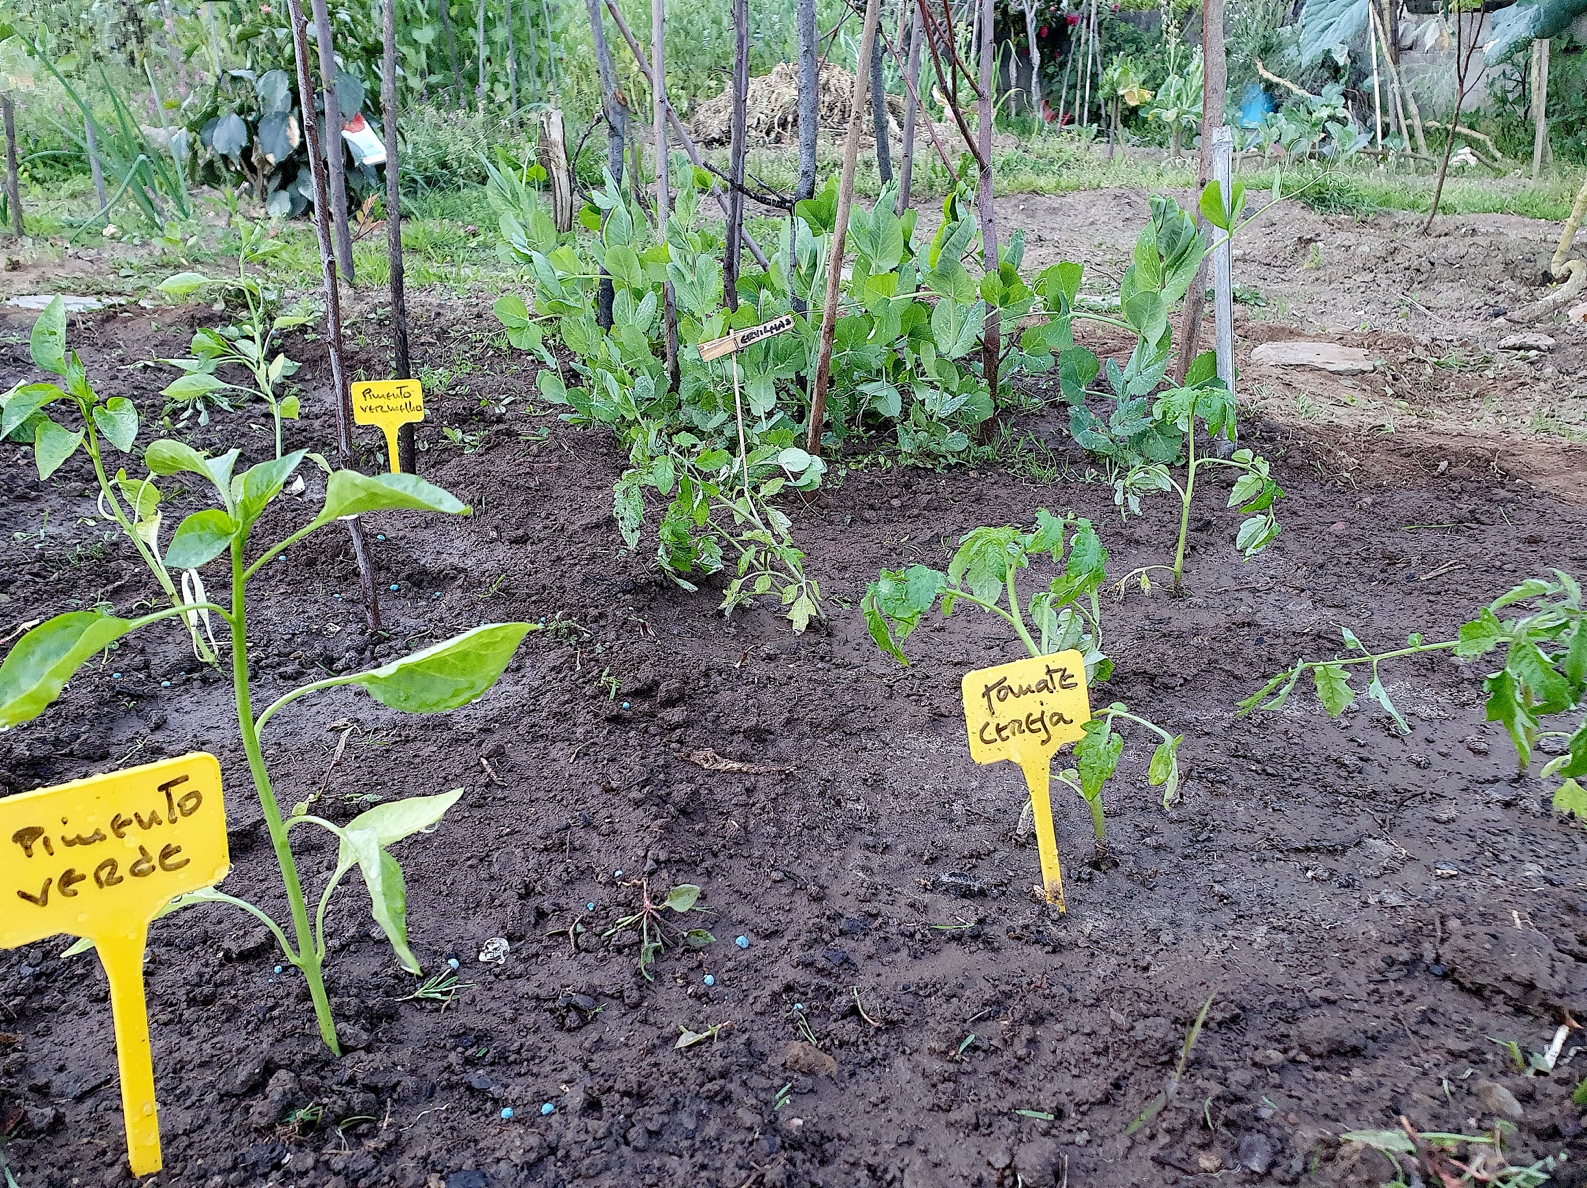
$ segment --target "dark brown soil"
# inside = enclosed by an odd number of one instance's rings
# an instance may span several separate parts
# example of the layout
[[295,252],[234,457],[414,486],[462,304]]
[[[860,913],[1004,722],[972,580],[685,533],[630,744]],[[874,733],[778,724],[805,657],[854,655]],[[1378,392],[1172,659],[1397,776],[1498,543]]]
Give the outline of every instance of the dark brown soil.
[[[330,985],[352,1052],[338,1062],[319,1046],[300,977],[278,972],[267,934],[220,905],[156,924],[147,971],[169,1185],[426,1185],[1131,1185],[1184,1183],[1222,1168],[1225,1182],[1379,1183],[1388,1164],[1335,1136],[1408,1118],[1421,1129],[1470,1130],[1492,1122],[1492,1080],[1520,1100],[1516,1161],[1571,1151],[1557,1183],[1578,1183],[1577,1062],[1525,1079],[1497,1040],[1542,1052],[1566,1010],[1587,1010],[1587,834],[1550,816],[1538,781],[1518,778],[1502,732],[1483,722],[1479,671],[1444,659],[1400,664],[1383,676],[1415,729],[1402,739],[1373,707],[1330,723],[1307,695],[1270,718],[1233,719],[1234,702],[1294,658],[1334,652],[1341,622],[1373,645],[1449,633],[1473,607],[1544,567],[1587,567],[1587,509],[1511,477],[1503,447],[1252,425],[1288,491],[1278,543],[1241,565],[1219,491],[1195,509],[1188,596],[1109,600],[1110,697],[1185,735],[1183,797],[1166,813],[1144,781],[1145,740],[1136,733],[1108,799],[1110,860],[1095,863],[1083,805],[1056,800],[1071,910],[1060,918],[1032,898],[1036,848],[1015,836],[1024,787],[1013,765],[978,768],[967,757],[957,691],[961,672],[1016,657],[1017,645],[972,611],[918,632],[903,670],[871,645],[856,604],[880,566],[941,561],[960,532],[1066,505],[1099,522],[1117,575],[1170,554],[1174,523],[1166,502],[1122,526],[1102,483],[1040,483],[1002,470],[854,470],[791,514],[831,610],[831,627],[794,638],[769,608],[722,620],[709,590],[691,596],[618,547],[609,494],[624,460],[613,439],[536,414],[525,372],[477,338],[486,310],[437,304],[418,315],[420,359],[460,374],[421,430],[423,472],[476,506],[460,524],[393,515],[373,523],[387,635],[365,633],[345,535],[327,530],[273,569],[255,588],[257,684],[269,696],[314,673],[396,655],[486,620],[543,620],[497,689],[466,711],[416,719],[339,690],[287,711],[268,746],[281,798],[345,820],[369,797],[468,790],[436,833],[402,843],[414,944],[429,972],[456,956],[467,988],[446,1008],[420,1000],[371,926],[362,888],[344,890],[331,914]],[[83,673],[45,716],[0,738],[0,792],[13,792],[201,747],[220,755],[227,779],[234,870],[224,889],[282,909],[279,885],[220,677],[197,666],[175,630],[150,630]],[[0,956],[0,1151],[22,1188],[117,1182],[126,1178],[105,979],[91,956],[60,960],[64,939]],[[23,450],[0,445],[0,636],[22,621],[105,600],[125,611],[153,588],[96,515],[81,459],[41,489]],[[157,415],[161,379],[129,363],[179,352],[203,311],[95,315],[72,330],[96,381]],[[637,901],[632,878],[701,884],[715,945],[661,956],[653,986],[599,937]],[[302,388],[314,415],[288,429],[289,446],[331,442],[322,357],[307,343]],[[1126,1133],[1172,1075],[1186,1032],[1209,995],[1213,1002],[1177,1093],[1158,1120]],[[386,365],[375,315],[365,314],[356,365],[375,375]],[[1054,413],[1023,423],[1081,474]],[[0,360],[0,385],[28,375],[17,319]],[[315,506],[314,477],[267,527],[284,533]],[[711,772],[686,757],[705,748],[763,771]],[[251,418],[240,412],[193,436],[211,447]],[[312,841],[301,860],[313,884],[335,856]],[[470,454],[442,440],[441,424],[484,435]],[[721,1025],[716,1040],[678,1050],[679,1029]],[[490,937],[511,942],[504,966],[476,960]]]

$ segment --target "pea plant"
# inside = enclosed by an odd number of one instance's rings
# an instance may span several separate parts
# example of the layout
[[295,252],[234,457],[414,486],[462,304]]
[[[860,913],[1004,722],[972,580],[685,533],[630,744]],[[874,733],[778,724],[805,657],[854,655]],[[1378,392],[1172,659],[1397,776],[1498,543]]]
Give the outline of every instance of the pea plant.
[[[1581,587],[1571,575],[1556,569],[1549,578],[1530,578],[1484,607],[1449,640],[1427,643],[1419,633],[1409,636],[1404,647],[1374,653],[1348,628],[1340,628],[1347,655],[1325,660],[1299,660],[1293,668],[1275,676],[1239,704],[1241,715],[1280,709],[1302,678],[1309,675],[1325,712],[1334,719],[1356,703],[1356,691],[1350,683],[1353,668],[1369,672],[1367,693],[1390,717],[1401,734],[1410,728],[1391,700],[1379,675],[1384,662],[1435,652],[1451,652],[1459,659],[1474,660],[1503,650],[1503,664],[1485,676],[1486,720],[1502,723],[1514,747],[1520,771],[1525,772],[1544,740],[1560,740],[1557,753],[1541,767],[1540,778],[1559,781],[1553,790],[1554,808],[1587,819],[1587,792],[1577,780],[1587,776],[1587,618],[1583,612]],[[1565,729],[1544,729],[1545,721],[1565,714]]]
[[[450,494],[409,474],[367,476],[345,469],[328,473],[322,508],[309,522],[275,543],[254,547],[253,529],[307,457],[301,450],[237,471],[239,449],[212,458],[174,439],[153,441],[142,454],[148,477],[132,480],[118,472],[117,484],[150,509],[160,504],[159,481],[179,475],[211,488],[213,505],[184,517],[161,552],[152,512],[136,525],[120,507],[97,452],[94,431],[103,432],[122,452],[131,454],[139,426],[135,407],[117,397],[101,404],[88,387],[80,359],[64,354],[64,311],[52,305],[35,329],[32,346],[35,363],[66,380],[66,391],[52,384],[24,385],[5,395],[3,415],[8,426],[34,421],[35,452],[41,476],[46,477],[87,443],[105,499],[118,509],[117,521],[156,573],[198,570],[215,561],[229,562],[230,602],[184,600],[173,594],[173,605],[130,620],[98,608],[54,616],[22,635],[0,664],[0,730],[31,721],[46,711],[82,666],[126,636],[169,619],[204,613],[229,629],[233,699],[245,755],[282,877],[292,934],[260,907],[212,888],[173,899],[165,914],[199,903],[225,902],[265,923],[288,961],[304,973],[323,1040],[335,1053],[340,1050],[322,973],[326,954],[325,914],[335,889],[356,866],[365,880],[373,916],[406,971],[422,972],[407,939],[406,885],[389,846],[434,827],[461,795],[461,790],[382,803],[341,825],[309,813],[307,801],[283,816],[260,743],[265,727],[294,701],[339,685],[361,688],[382,704],[407,712],[432,713],[456,709],[482,696],[504,671],[530,624],[491,624],[367,671],[332,676],[294,688],[255,713],[249,670],[247,583],[285,550],[346,515],[405,509],[463,516],[471,510]],[[292,831],[308,824],[326,830],[338,840],[338,858],[311,919],[291,842]],[[91,428],[71,434],[44,412],[54,403],[76,403]]]
[[[299,365],[277,348],[280,332],[309,322],[312,315],[301,310],[281,311],[280,292],[250,273],[250,268],[266,264],[282,250],[283,245],[255,226],[241,239],[236,276],[213,279],[196,272],[180,272],[160,282],[159,290],[179,300],[207,288],[241,296],[246,312],[231,326],[198,329],[191,342],[189,358],[161,360],[182,370],[183,374],[162,390],[174,409],[179,409],[178,426],[196,410],[199,424],[207,424],[210,406],[232,407],[227,392],[258,394],[269,408],[273,422],[275,457],[282,457],[282,421],[299,417],[299,399],[295,396],[277,397],[278,385],[297,371]],[[225,367],[238,367],[247,373],[249,384],[233,384],[216,374]]]
[[[1104,650],[1099,593],[1104,584],[1107,552],[1090,522],[1071,513],[1059,515],[1038,508],[1034,528],[980,527],[962,537],[945,573],[917,563],[901,571],[884,571],[868,587],[861,604],[871,636],[881,650],[907,666],[902,644],[937,603],[947,618],[961,601],[1002,619],[1033,658],[1073,649],[1083,654],[1088,686],[1107,681],[1115,666]],[[1063,771],[1058,778],[1081,796],[1091,814],[1095,839],[1100,851],[1106,841],[1102,791],[1116,770],[1125,741],[1113,727],[1117,720],[1133,722],[1160,738],[1149,763],[1148,784],[1164,789],[1163,805],[1168,809],[1179,787],[1178,750],[1183,736],[1174,736],[1117,701],[1094,713],[1075,749],[1075,767]],[[1062,568],[1043,589],[1022,600],[1016,576],[1043,556]]]
[[602,936],[610,942],[626,933],[638,933],[640,948],[638,969],[647,982],[653,981],[652,967],[656,957],[663,953],[667,944],[681,944],[691,948],[702,948],[715,942],[715,937],[707,930],[701,927],[686,929],[675,927],[664,914],[664,909],[679,917],[708,911],[697,903],[702,889],[696,884],[679,884],[671,888],[661,900],[652,900],[647,881],[641,880],[638,885],[642,889],[638,911],[618,919]]

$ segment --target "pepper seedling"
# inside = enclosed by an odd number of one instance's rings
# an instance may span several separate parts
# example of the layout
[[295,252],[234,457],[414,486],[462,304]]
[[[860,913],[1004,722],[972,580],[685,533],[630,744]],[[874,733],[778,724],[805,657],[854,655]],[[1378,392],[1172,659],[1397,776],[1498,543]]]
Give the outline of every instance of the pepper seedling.
[[[299,402],[296,395],[278,399],[275,388],[300,367],[283,352],[272,354],[281,331],[309,323],[312,316],[300,310],[280,312],[280,293],[249,273],[249,266],[266,264],[284,248],[283,242],[269,238],[261,227],[252,227],[239,244],[237,276],[213,279],[196,272],[180,272],[160,282],[159,290],[179,300],[206,288],[239,293],[246,304],[246,315],[233,324],[216,329],[201,328],[192,336],[189,358],[160,360],[184,372],[161,392],[173,403],[199,408],[199,424],[208,423],[207,403],[225,402],[224,391],[255,392],[265,400],[272,417],[276,458],[282,455],[282,421],[299,417]],[[252,386],[231,384],[217,376],[220,367],[238,366],[248,372]]]
[[[141,536],[112,493],[95,447],[89,449],[104,497],[118,510],[117,519],[154,572],[196,571],[216,560],[229,560],[230,604],[175,598],[175,604],[131,620],[99,609],[59,614],[22,635],[0,665],[0,730],[31,721],[47,710],[82,666],[126,635],[179,615],[191,626],[199,612],[229,629],[233,698],[244,750],[282,877],[293,936],[258,906],[211,888],[176,897],[162,914],[203,902],[228,902],[265,923],[288,961],[304,973],[323,1040],[334,1053],[340,1051],[323,976],[326,953],[325,914],[333,891],[356,866],[370,891],[371,913],[406,971],[423,972],[407,940],[406,885],[390,845],[436,826],[463,791],[384,802],[341,825],[308,813],[305,803],[283,818],[261,746],[261,734],[272,718],[302,697],[341,685],[362,688],[383,705],[410,712],[438,713],[470,704],[493,686],[533,624],[490,624],[373,669],[329,677],[291,689],[256,714],[250,677],[247,582],[284,551],[343,516],[389,510],[418,510],[465,516],[472,510],[447,492],[412,475],[333,470],[327,477],[322,508],[307,524],[250,558],[253,528],[307,456],[302,449],[235,473],[239,449],[211,458],[181,442],[160,439],[143,452],[148,478],[118,481],[140,508],[160,503],[157,480],[176,475],[193,476],[213,490],[216,505],[183,518],[161,556],[156,531]],[[64,311],[56,302],[45,313],[33,337],[34,362],[66,379],[70,395],[51,384],[25,385],[6,395],[1,406],[6,430],[32,422],[40,473],[47,477],[100,430],[123,452],[131,452],[139,423],[132,402],[117,397],[101,404],[88,386],[79,358],[64,356]],[[321,893],[311,922],[289,832],[307,823],[325,829],[338,839],[337,862]],[[86,431],[71,434],[42,412],[51,402],[73,400],[85,414]]]
[[[950,616],[960,601],[1003,619],[1033,658],[1075,649],[1083,656],[1088,686],[1107,680],[1115,667],[1104,651],[1099,592],[1104,584],[1107,553],[1089,520],[1067,513],[1059,515],[1038,508],[1034,528],[980,527],[964,535],[945,573],[917,563],[901,571],[884,571],[868,587],[861,605],[872,637],[882,651],[908,665],[902,644],[939,600],[944,617]],[[1160,736],[1149,766],[1148,783],[1164,789],[1164,809],[1170,805],[1179,787],[1178,748],[1183,739],[1130,712],[1124,702],[1114,702],[1094,713],[1075,749],[1076,765],[1058,777],[1081,796],[1089,808],[1099,852],[1106,845],[1102,793],[1122,754],[1123,738],[1112,728],[1116,719],[1134,722]],[[1016,575],[1044,555],[1064,569],[1022,604]]]
[[[1499,597],[1460,627],[1455,639],[1429,643],[1419,634],[1410,635],[1404,647],[1372,653],[1349,628],[1341,627],[1343,642],[1352,654],[1330,660],[1304,660],[1267,681],[1256,693],[1238,703],[1241,715],[1280,709],[1301,678],[1310,672],[1321,705],[1330,718],[1336,718],[1356,702],[1348,668],[1369,665],[1368,695],[1388,714],[1401,734],[1411,729],[1390,698],[1379,673],[1385,661],[1448,650],[1461,659],[1475,659],[1504,649],[1503,666],[1485,676],[1486,720],[1502,723],[1516,751],[1520,772],[1528,770],[1533,752],[1544,739],[1564,739],[1564,750],[1541,767],[1540,778],[1562,780],[1553,790],[1554,809],[1587,820],[1587,792],[1577,780],[1587,776],[1587,618],[1583,613],[1581,585],[1568,573],[1555,569],[1552,578],[1530,578]],[[1542,719],[1562,714],[1583,716],[1573,730],[1544,730]],[[1499,617],[1509,607],[1523,612]]]

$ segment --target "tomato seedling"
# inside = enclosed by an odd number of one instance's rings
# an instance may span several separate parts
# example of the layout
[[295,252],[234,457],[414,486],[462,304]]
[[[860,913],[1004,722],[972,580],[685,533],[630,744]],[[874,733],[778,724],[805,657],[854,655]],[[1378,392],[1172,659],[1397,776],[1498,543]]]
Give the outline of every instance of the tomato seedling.
[[[1089,520],[1067,513],[1060,516],[1038,508],[1034,527],[1027,531],[1008,526],[975,528],[964,536],[945,573],[917,563],[901,571],[884,571],[868,587],[861,605],[872,637],[882,651],[908,665],[902,644],[939,600],[944,617],[950,616],[960,601],[1003,619],[1033,658],[1073,649],[1084,656],[1088,686],[1107,680],[1115,667],[1104,651],[1099,593],[1105,581],[1107,553]],[[1163,807],[1169,807],[1179,787],[1178,749],[1182,738],[1131,712],[1121,701],[1094,712],[1074,752],[1076,766],[1060,773],[1059,779],[1079,794],[1089,809],[1099,851],[1106,838],[1101,791],[1116,769],[1125,741],[1113,728],[1115,720],[1132,721],[1160,737],[1149,764],[1148,785],[1164,789]],[[1043,555],[1064,568],[1046,587],[1022,601],[1016,575]]]
[[[1587,618],[1583,612],[1581,587],[1570,574],[1554,569],[1552,578],[1530,578],[1481,609],[1475,618],[1461,626],[1455,639],[1429,643],[1419,634],[1411,634],[1404,647],[1373,653],[1347,627],[1340,630],[1350,655],[1327,660],[1304,660],[1267,681],[1256,693],[1238,703],[1241,715],[1279,709],[1302,677],[1310,673],[1317,695],[1328,716],[1335,719],[1355,702],[1356,690],[1349,684],[1352,667],[1367,666],[1371,674],[1366,692],[1388,714],[1401,734],[1411,730],[1380,680],[1380,664],[1409,656],[1449,650],[1459,659],[1475,659],[1504,649],[1503,666],[1485,676],[1486,720],[1501,723],[1513,744],[1522,773],[1530,766],[1533,752],[1544,739],[1565,739],[1564,750],[1541,767],[1540,778],[1562,780],[1552,792],[1555,809],[1587,820],[1587,791],[1577,781],[1587,775],[1587,715],[1567,730],[1543,730],[1544,718],[1583,715],[1587,708]],[[1507,617],[1499,613],[1514,608]]]

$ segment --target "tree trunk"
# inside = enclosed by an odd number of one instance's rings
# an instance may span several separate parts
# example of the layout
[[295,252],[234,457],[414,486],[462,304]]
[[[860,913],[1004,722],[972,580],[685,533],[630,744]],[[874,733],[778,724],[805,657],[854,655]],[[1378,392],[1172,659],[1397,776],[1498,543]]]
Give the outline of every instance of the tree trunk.
[[884,186],[891,182],[893,175],[891,163],[887,111],[882,58],[882,38],[879,33],[872,41],[869,67],[871,110],[880,183]]
[[[624,167],[624,153],[628,130],[628,114],[626,104],[618,100],[612,60],[601,14],[600,0],[586,0],[602,96],[602,111],[607,130],[607,165],[621,198]],[[610,277],[603,272],[598,291],[597,322],[604,329],[610,329],[613,323],[614,288]]]
[[[352,411],[350,390],[345,373],[339,286],[337,280],[328,207],[327,168],[321,156],[307,43],[307,27],[300,0],[287,0],[289,18],[292,28],[300,102],[304,146],[309,159],[314,192],[313,210],[326,302],[326,341],[336,415],[338,460],[343,468],[353,469]],[[366,625],[371,632],[381,630],[380,615],[374,572],[359,516],[346,517],[362,588]]]
[[1036,0],[1024,0],[1023,7],[1026,28],[1030,66],[1030,84],[1028,95],[1030,107],[1037,120],[1035,127],[1038,132],[1042,130],[1044,122],[1041,106],[1042,98],[1039,75],[1041,58],[1036,20]]
[[[393,351],[393,379],[409,379],[411,375],[401,230],[397,76],[398,68],[395,10],[397,0],[384,0],[382,7],[382,34],[383,44],[381,94],[383,132],[385,152],[386,222]],[[398,468],[405,473],[416,473],[415,426],[410,422],[398,427]]]
[[911,206],[915,131],[917,115],[917,97],[921,51],[922,23],[918,6],[909,0],[904,0],[910,11],[908,55],[906,70],[905,114],[902,132],[903,140],[901,150],[900,187],[894,213],[900,216]]
[[465,105],[464,89],[454,33],[449,10],[451,0],[438,0],[439,13],[453,81],[452,88],[454,100],[460,108]]
[[25,232],[19,185],[19,172],[13,100],[11,92],[0,93],[0,122],[3,122],[6,157],[6,193],[11,216],[14,235],[18,239],[25,238]]
[[732,108],[730,122],[729,206],[726,234],[726,252],[724,274],[724,295],[728,309],[736,311],[738,307],[737,287],[740,271],[742,248],[741,236],[744,220],[744,196],[743,192],[747,131],[747,100],[749,81],[749,23],[748,0],[733,0],[734,50],[732,85]]
[[551,192],[554,224],[559,233],[565,234],[573,230],[574,218],[574,179],[568,153],[563,116],[560,107],[543,108],[539,116],[540,131],[539,159],[547,174]]
[[[994,61],[993,44],[993,20],[995,0],[982,0],[980,8],[979,97],[977,134],[981,161],[977,203],[983,249],[983,269],[989,273],[997,273],[1000,262],[995,220],[992,159]],[[982,348],[984,377],[989,389],[989,397],[995,411],[999,384],[998,374],[1001,340],[999,310],[992,308],[984,321]],[[990,438],[993,421],[990,417],[982,424],[980,436],[983,442]]]
[[[1203,25],[1202,36],[1204,71],[1204,83],[1198,175],[1198,194],[1212,178],[1213,158],[1213,132],[1225,122],[1225,94],[1227,82],[1223,0],[1203,0]],[[1186,296],[1180,327],[1180,350],[1171,370],[1175,384],[1181,385],[1198,350],[1210,259],[1204,256]],[[1206,223],[1197,206],[1196,223],[1198,230],[1204,230]]]
[[1532,44],[1531,93],[1531,112],[1534,130],[1532,177],[1535,181],[1539,177],[1549,155],[1549,142],[1546,105],[1550,63],[1550,41],[1546,39],[1535,39]]
[[347,196],[344,165],[345,153],[341,132],[343,124],[337,86],[337,73],[327,0],[311,0],[315,26],[321,78],[324,91],[325,121],[324,151],[328,172],[329,201],[335,236],[336,259],[343,279],[350,285],[355,281],[350,230],[348,223]]
[[796,200],[804,200],[813,196],[815,190],[819,97],[819,72],[815,0],[797,0],[796,17],[798,52],[797,117],[798,124],[799,168],[795,194]]
[[[829,384],[848,220],[851,207],[867,80],[863,71],[857,71],[851,101],[851,112],[840,177],[836,223],[829,247],[824,304],[806,447],[807,452],[819,455],[825,406]],[[869,58],[878,30],[880,0],[867,0],[857,63],[863,63]]]
[[[652,37],[651,76],[653,99],[653,130],[656,158],[656,180],[655,195],[658,238],[664,243],[670,204],[664,45],[664,0],[651,0]],[[673,283],[669,280],[664,283],[665,358],[671,390],[677,390],[680,373],[675,292]]]

